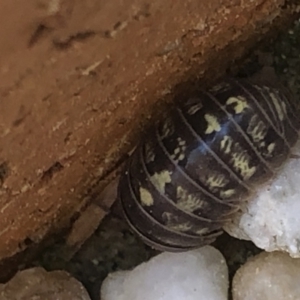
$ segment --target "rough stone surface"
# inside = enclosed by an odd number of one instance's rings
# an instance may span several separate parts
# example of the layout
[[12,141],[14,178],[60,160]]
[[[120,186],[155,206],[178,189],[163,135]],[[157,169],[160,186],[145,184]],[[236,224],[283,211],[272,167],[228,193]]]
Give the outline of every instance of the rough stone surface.
[[153,1],[137,0],[123,1],[39,0],[21,1],[0,0],[0,95],[0,247],[0,259],[10,257],[32,244],[38,243],[46,234],[68,224],[72,217],[85,208],[106,183],[102,181],[122,160],[128,151],[137,140],[141,122],[147,120],[153,105],[177,83],[196,75],[200,77],[208,70],[211,77],[221,75],[233,59],[240,56],[272,25],[272,21],[288,20],[297,5],[285,5],[293,1],[275,0],[247,0],[243,1],[221,0],[202,1],[197,0],[181,1]]
[[300,207],[300,184],[300,139],[293,150],[294,156],[285,165],[277,177],[268,184],[258,189],[257,194],[254,198],[249,199],[238,214],[233,218],[231,223],[225,226],[225,230],[231,235],[241,239],[250,240],[258,247],[267,251],[271,251],[280,250],[288,252],[293,257],[300,257],[300,231],[299,233],[300,223],[299,215]]
[[300,259],[293,259],[288,254],[279,252],[267,253],[262,251],[262,253],[249,260],[246,264],[239,269],[233,279],[233,300],[294,300],[300,299],[300,287],[299,283],[300,279]]
[[227,300],[228,286],[228,269],[224,258],[218,250],[210,246],[207,246],[200,249],[181,253],[163,253],[151,259],[149,262],[141,264],[131,271],[121,271],[110,274],[105,280],[101,288],[101,299],[104,300],[167,300],[171,299],[174,300],[195,300],[199,299],[222,300]]
[[82,284],[73,278],[67,273],[63,271],[46,272],[43,268],[31,268],[17,273],[8,283],[0,285],[0,299],[3,300],[64,300],[70,299],[75,300],[90,300],[89,296]]

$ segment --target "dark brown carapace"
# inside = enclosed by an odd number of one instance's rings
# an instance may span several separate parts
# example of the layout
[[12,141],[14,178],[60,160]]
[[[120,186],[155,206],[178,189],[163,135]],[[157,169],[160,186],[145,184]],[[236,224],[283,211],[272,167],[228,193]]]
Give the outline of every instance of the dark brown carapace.
[[284,89],[252,83],[246,80],[229,78],[205,91],[201,90],[197,91],[186,99],[181,99],[165,118],[157,124],[131,156],[120,178],[118,193],[126,219],[134,231],[148,244],[159,250],[176,252],[188,250],[213,242],[222,231],[223,226],[239,208],[240,204],[257,190],[258,186],[273,177],[290,155],[291,149],[297,140],[300,127],[300,117],[298,105],[292,95]]

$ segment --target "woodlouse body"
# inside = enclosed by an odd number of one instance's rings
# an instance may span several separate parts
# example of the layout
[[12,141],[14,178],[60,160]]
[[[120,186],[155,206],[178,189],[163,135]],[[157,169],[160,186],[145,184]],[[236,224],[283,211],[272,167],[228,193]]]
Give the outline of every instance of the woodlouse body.
[[136,149],[130,158],[119,182],[118,194],[121,201],[125,217],[133,229],[147,244],[164,251],[182,251],[198,247],[213,242],[221,232],[224,224],[239,207],[242,201],[252,195],[259,185],[272,178],[291,153],[291,149],[297,140],[300,127],[299,108],[291,94],[277,88],[254,84],[246,80],[230,78],[206,91],[198,90],[190,97],[179,102],[166,118],[157,124],[148,135],[146,140]]

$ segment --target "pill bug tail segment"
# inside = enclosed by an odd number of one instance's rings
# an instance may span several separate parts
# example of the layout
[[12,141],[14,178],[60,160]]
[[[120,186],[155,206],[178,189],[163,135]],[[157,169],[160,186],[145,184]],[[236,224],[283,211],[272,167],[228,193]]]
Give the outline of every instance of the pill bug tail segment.
[[300,126],[299,107],[292,94],[283,89],[242,79],[227,78],[206,90],[198,90],[180,101],[168,112],[167,116],[152,127],[146,137],[131,155],[121,175],[118,188],[118,197],[121,202],[124,216],[132,230],[147,244],[161,251],[180,252],[196,248],[213,242],[222,232],[222,228],[239,208],[244,199],[251,197],[259,185],[270,180],[288,158],[294,145],[298,139]]

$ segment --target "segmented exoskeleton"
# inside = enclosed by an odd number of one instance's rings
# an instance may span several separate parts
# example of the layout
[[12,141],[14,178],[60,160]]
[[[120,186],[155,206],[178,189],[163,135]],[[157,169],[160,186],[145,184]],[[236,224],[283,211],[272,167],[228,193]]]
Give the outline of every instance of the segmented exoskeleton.
[[120,179],[118,193],[127,220],[131,227],[147,244],[164,251],[182,251],[198,247],[213,242],[222,231],[222,227],[238,209],[241,203],[255,192],[260,184],[264,183],[275,175],[291,153],[291,149],[297,140],[300,127],[299,107],[291,94],[284,89],[254,83],[244,79],[229,78],[214,86],[206,91],[198,90],[185,99],[181,99],[168,114],[166,118],[158,123],[149,133],[146,140],[139,145],[129,159]]

